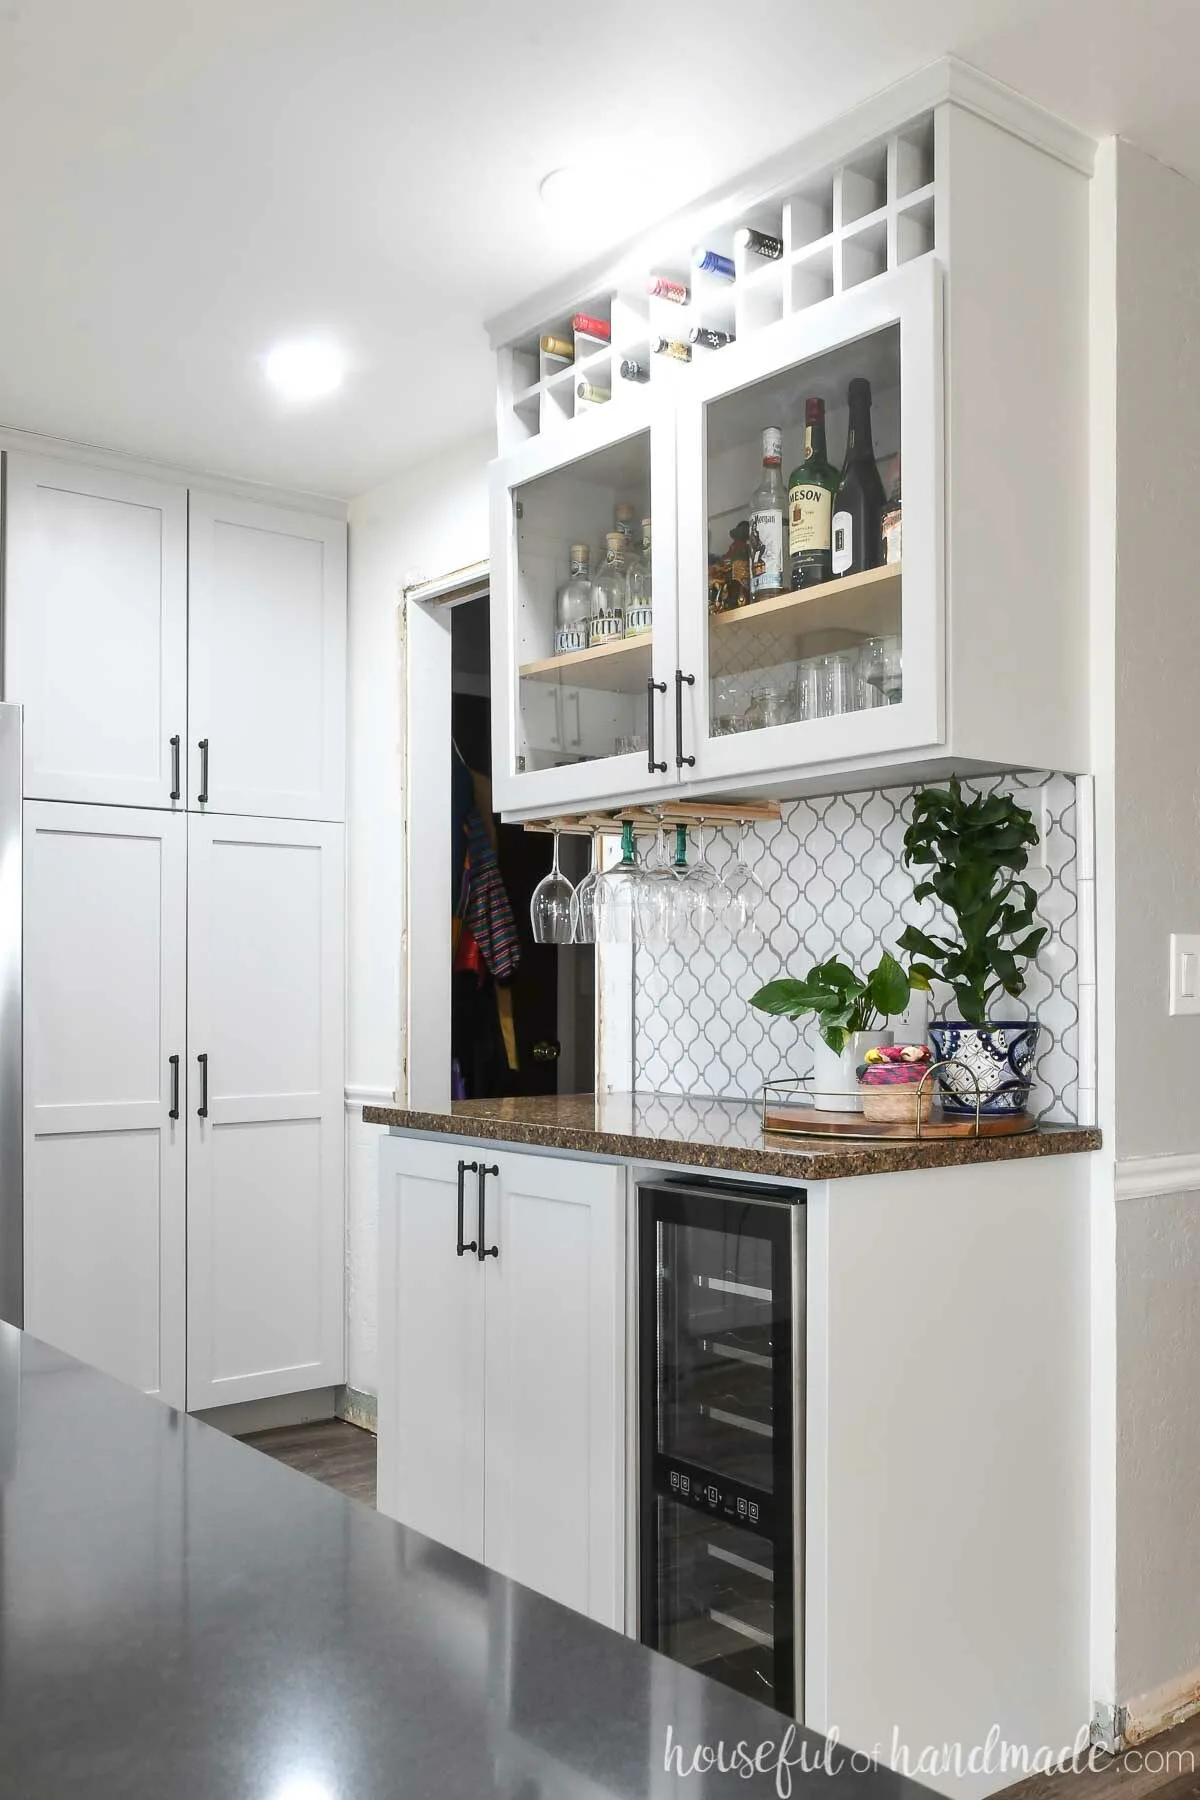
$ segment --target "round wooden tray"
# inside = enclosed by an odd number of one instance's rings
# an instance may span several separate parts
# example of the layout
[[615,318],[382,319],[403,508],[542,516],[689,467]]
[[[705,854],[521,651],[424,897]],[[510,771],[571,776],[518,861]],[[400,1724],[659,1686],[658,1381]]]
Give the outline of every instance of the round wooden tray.
[[948,1114],[935,1102],[930,1118],[918,1127],[912,1122],[869,1121],[861,1112],[823,1110],[788,1102],[765,1102],[763,1109],[763,1128],[768,1133],[798,1136],[823,1136],[870,1140],[904,1140],[913,1141],[1018,1135],[1036,1130],[1036,1117],[1028,1112],[1001,1114]]

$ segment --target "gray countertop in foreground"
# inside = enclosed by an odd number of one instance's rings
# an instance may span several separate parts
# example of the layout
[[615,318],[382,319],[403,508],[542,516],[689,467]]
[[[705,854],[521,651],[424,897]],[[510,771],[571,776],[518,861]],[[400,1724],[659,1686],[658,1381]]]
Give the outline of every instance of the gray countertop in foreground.
[[[219,1433],[0,1324],[0,1791],[19,1800],[560,1800],[775,1795],[779,1746],[789,1722],[760,1706],[476,1565]],[[687,1759],[702,1747],[770,1744],[759,1775],[665,1773],[668,1729]],[[838,1791],[849,1800],[919,1800],[928,1790],[871,1766],[857,1773],[840,1745]],[[829,1775],[792,1768],[792,1793],[812,1799],[829,1794]],[[825,1740],[799,1733],[787,1755],[819,1764]]]
[[424,1111],[377,1105],[364,1106],[364,1121],[400,1130],[557,1149],[569,1152],[811,1181],[876,1173],[1002,1161],[1096,1150],[1102,1141],[1097,1129],[1049,1124],[1029,1133],[1005,1137],[863,1142],[786,1136],[764,1132],[757,1102],[650,1094],[583,1095],[458,1101],[447,1111]]

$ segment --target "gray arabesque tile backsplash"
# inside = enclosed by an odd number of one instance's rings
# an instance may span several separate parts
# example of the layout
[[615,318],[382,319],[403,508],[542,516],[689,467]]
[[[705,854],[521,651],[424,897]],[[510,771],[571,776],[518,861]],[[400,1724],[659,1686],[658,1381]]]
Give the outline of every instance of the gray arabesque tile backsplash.
[[[673,949],[655,954],[640,945],[635,952],[634,1082],[636,1090],[758,1098],[765,1080],[784,1075],[805,1075],[811,1067],[812,1025],[769,1018],[748,1006],[749,995],[761,984],[784,974],[802,974],[813,963],[837,952],[857,966],[884,947],[893,949],[906,922],[928,927],[938,917],[935,902],[913,903],[913,875],[901,864],[902,843],[913,787],[784,803],[781,822],[751,826],[740,848],[767,893],[758,945],[709,944],[685,956]],[[1006,1016],[1035,1015],[1043,1026],[1035,1093],[1036,1110],[1047,1119],[1074,1121],[1079,1107],[1079,1006],[1077,848],[1074,780],[1064,775],[1025,772],[963,782],[969,792],[1014,792],[1043,828],[1042,866],[1029,873],[1039,896],[1039,919],[1050,927],[1049,937],[1029,975],[1025,994]],[[738,832],[709,832],[707,858],[719,869],[734,854]]]

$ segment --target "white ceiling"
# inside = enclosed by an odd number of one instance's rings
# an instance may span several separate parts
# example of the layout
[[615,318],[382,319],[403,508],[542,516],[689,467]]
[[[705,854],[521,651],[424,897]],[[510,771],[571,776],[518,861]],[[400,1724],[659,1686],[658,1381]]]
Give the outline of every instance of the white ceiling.
[[[725,0],[615,0],[571,6],[533,0],[0,0],[0,422],[198,468],[339,496],[354,494],[492,419],[492,369],[481,321],[605,247],[544,211],[536,187],[549,168],[600,152],[626,172],[623,226],[639,228],[891,82],[951,50],[1099,136],[1116,130],[1200,180],[1200,110],[1195,100],[1200,8],[1190,0],[886,0],[795,0],[744,11]],[[344,389],[329,401],[289,410],[264,388],[258,358],[277,338],[314,329],[338,336],[354,362]]]

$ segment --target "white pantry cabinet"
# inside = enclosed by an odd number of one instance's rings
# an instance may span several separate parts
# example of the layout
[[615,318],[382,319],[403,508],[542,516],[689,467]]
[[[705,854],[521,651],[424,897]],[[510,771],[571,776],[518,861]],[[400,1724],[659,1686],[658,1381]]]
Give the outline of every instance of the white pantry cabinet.
[[188,1118],[188,1407],[196,1409],[333,1385],[344,1380],[343,1031],[343,829],[332,824],[192,816],[189,825]]
[[341,522],[296,510],[192,491],[189,504],[189,578],[190,806],[223,813],[335,820],[344,819],[345,739],[346,529]]
[[25,1325],[33,1334],[174,1405],[184,1405],[186,1127],[182,1119],[186,991],[186,820],[162,811],[31,802],[24,811],[25,1119]]
[[12,454],[6,458],[4,698],[24,706],[24,792],[28,797],[167,808],[182,800],[187,731],[187,490],[179,485],[46,458]]
[[624,1366],[625,1344],[625,1170],[619,1166],[495,1150],[490,1146],[388,1137],[381,1146],[379,1509],[522,1583],[619,1630],[623,1627]]

